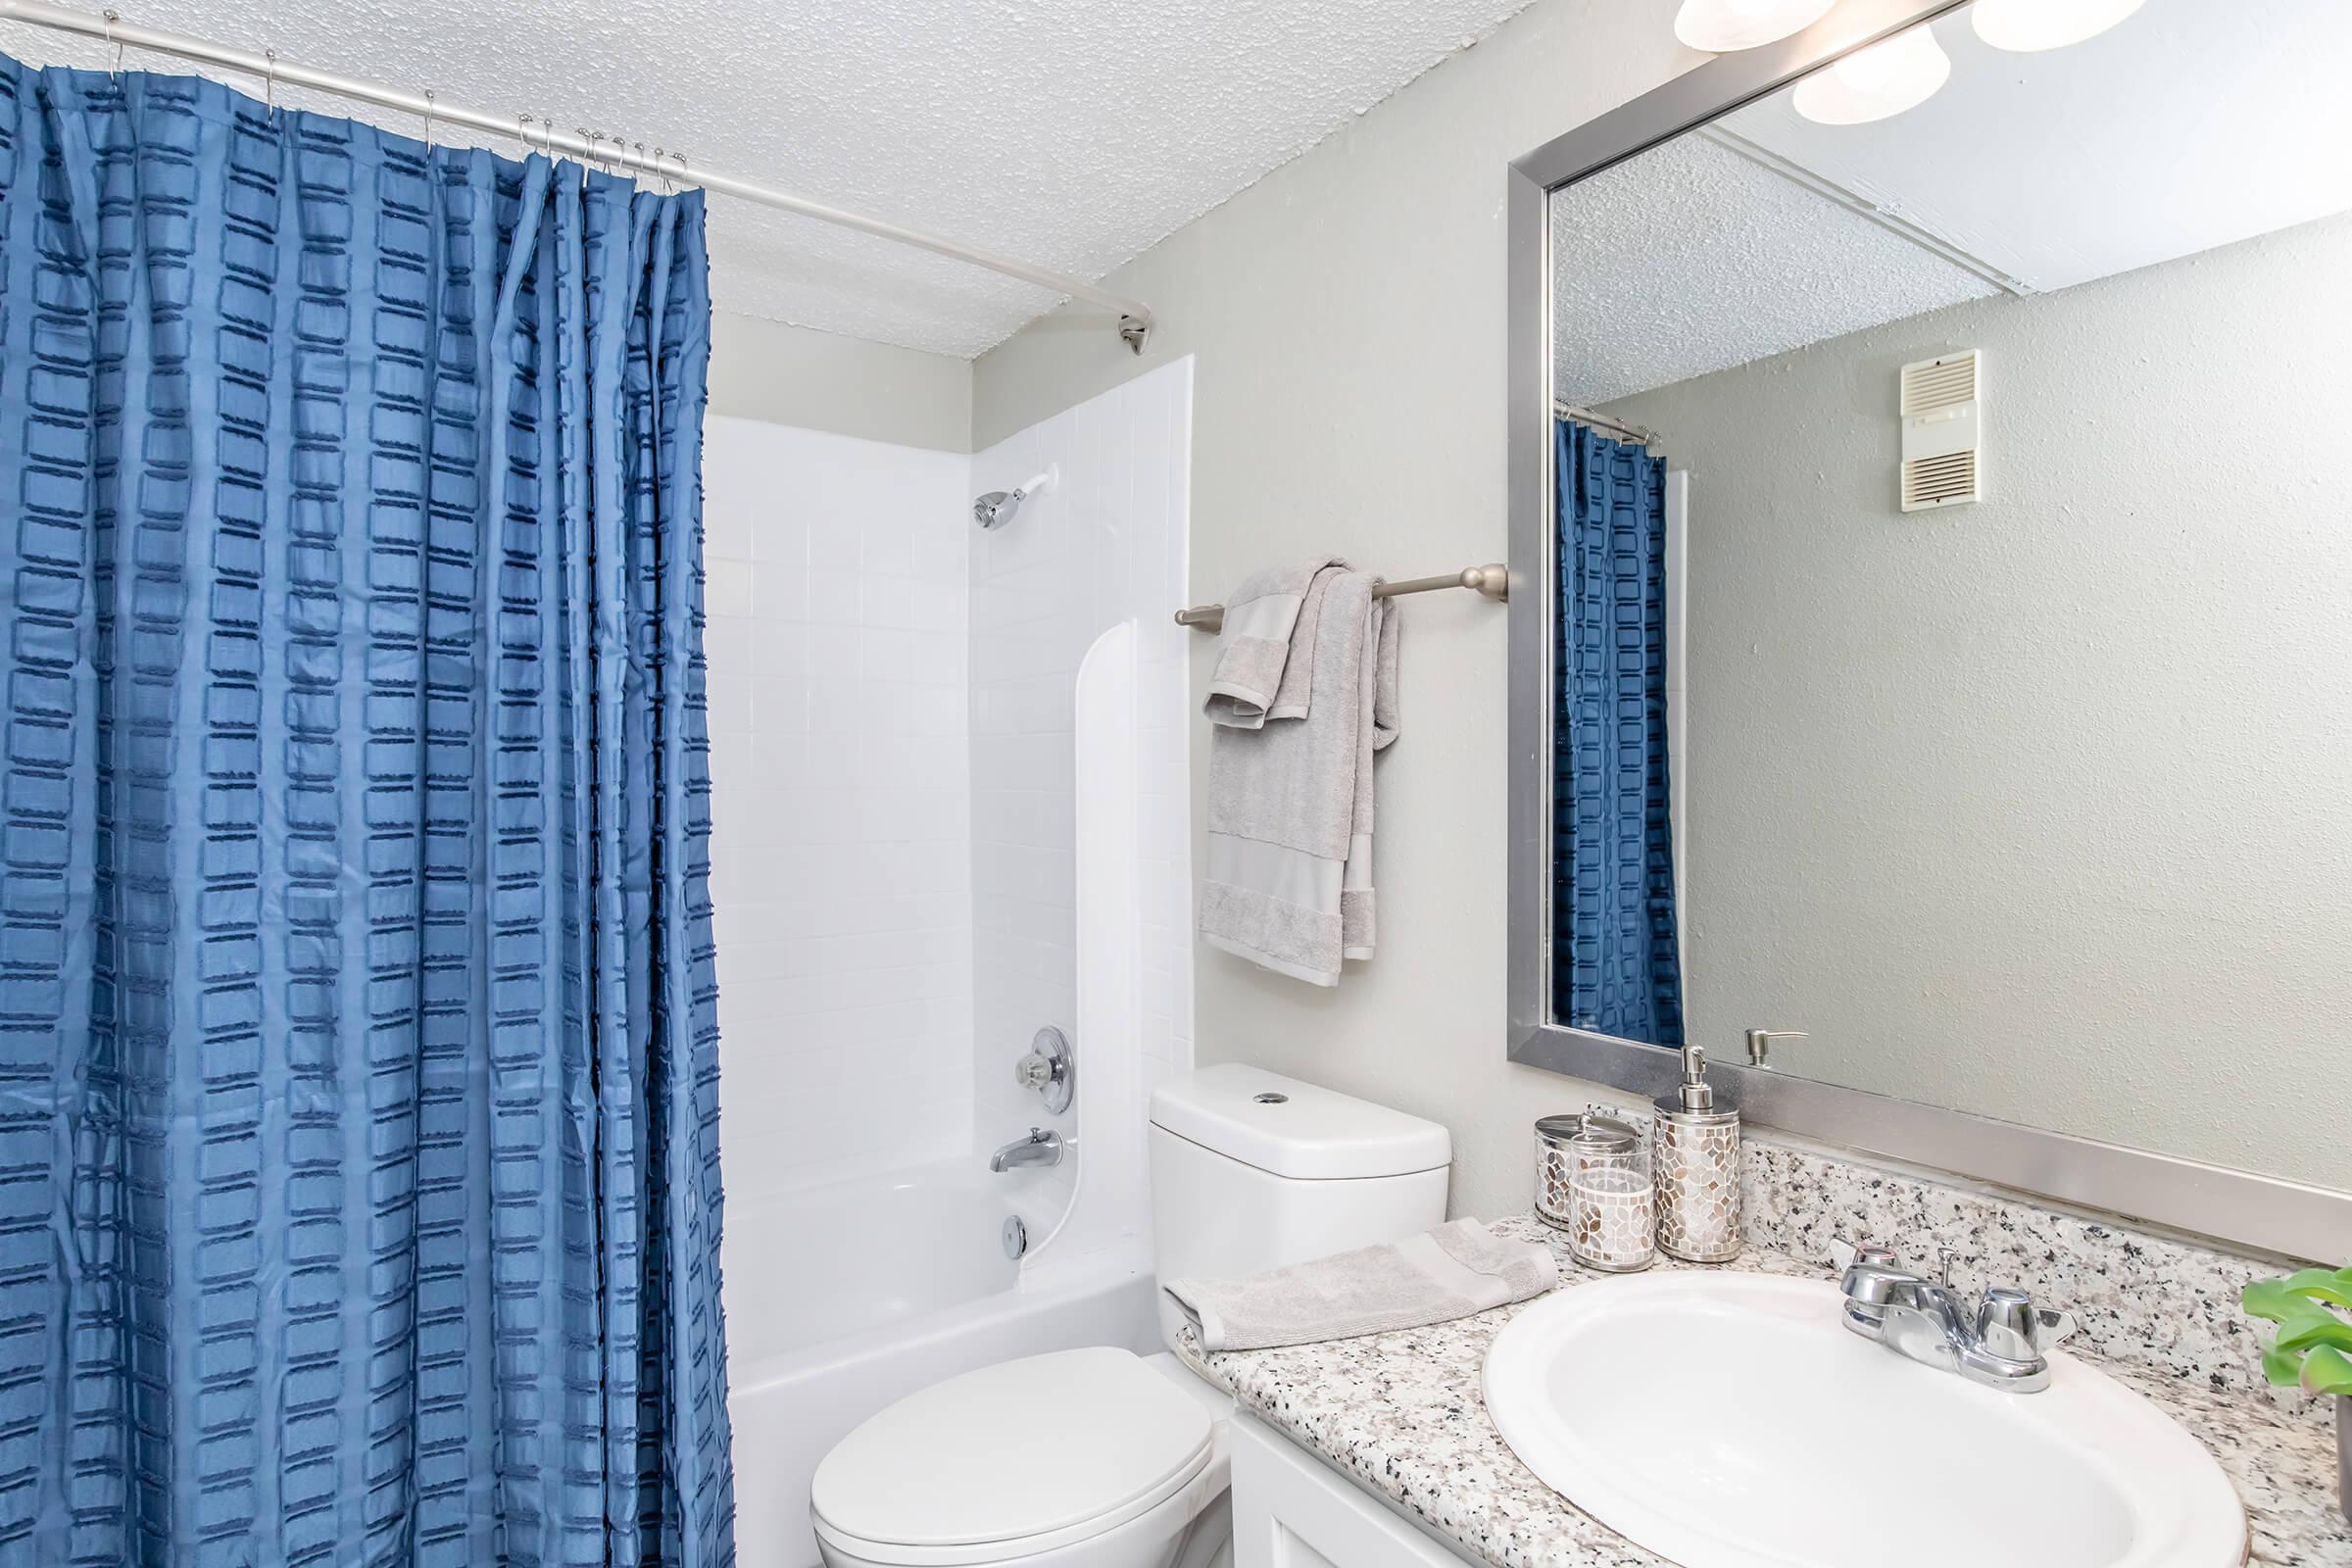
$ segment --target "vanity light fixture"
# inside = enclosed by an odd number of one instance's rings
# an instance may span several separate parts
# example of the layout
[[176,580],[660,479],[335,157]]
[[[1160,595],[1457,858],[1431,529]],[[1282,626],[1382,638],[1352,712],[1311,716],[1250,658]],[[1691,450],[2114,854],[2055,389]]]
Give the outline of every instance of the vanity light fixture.
[[1676,38],[1689,47],[1712,53],[1730,53],[1757,47],[1790,35],[1813,24],[1832,9],[1836,0],[1684,0],[1675,19]]
[[1951,63],[1927,24],[1923,24],[1839,59],[1796,83],[1792,102],[1797,114],[1812,122],[1835,125],[1855,124],[1883,120],[1914,108],[1934,95],[1950,75]]
[[1979,0],[1970,10],[1975,32],[1986,45],[2012,52],[2034,52],[2060,48],[2088,39],[2118,24],[2139,9],[2145,0]]

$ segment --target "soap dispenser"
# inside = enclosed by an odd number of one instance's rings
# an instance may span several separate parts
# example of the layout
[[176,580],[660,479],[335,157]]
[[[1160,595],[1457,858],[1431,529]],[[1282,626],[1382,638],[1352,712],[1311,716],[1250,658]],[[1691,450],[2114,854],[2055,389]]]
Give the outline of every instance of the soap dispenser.
[[1676,1092],[1657,1100],[1652,1152],[1658,1247],[1668,1254],[1690,1262],[1729,1262],[1740,1252],[1740,1113],[1716,1105],[1702,1049],[1694,1045],[1683,1049],[1683,1079]]

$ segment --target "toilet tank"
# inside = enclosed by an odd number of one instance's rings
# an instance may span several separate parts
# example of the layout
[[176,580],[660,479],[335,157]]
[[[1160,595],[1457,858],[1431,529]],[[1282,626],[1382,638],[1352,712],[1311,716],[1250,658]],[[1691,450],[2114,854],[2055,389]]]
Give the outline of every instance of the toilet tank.
[[[1202,1069],[1157,1088],[1152,1099],[1149,1150],[1155,1272],[1159,1280],[1246,1275],[1423,1231],[1444,1222],[1451,1147],[1446,1128],[1414,1116],[1256,1068],[1228,1063]],[[1163,1338],[1172,1346],[1183,1316],[1162,1292],[1158,1300]]]

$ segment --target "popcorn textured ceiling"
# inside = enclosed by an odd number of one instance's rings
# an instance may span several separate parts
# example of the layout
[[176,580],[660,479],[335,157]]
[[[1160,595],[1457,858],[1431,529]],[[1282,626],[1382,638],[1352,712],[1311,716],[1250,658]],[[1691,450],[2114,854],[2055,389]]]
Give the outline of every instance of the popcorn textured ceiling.
[[1986,280],[1697,133],[1678,138],[1552,195],[1555,393],[1570,404],[1596,405],[1996,291]]
[[[526,113],[687,152],[691,162],[1093,279],[1119,265],[1305,149],[1521,8],[1527,0],[669,0],[557,8],[488,0],[116,0],[127,21],[232,43],[491,110]],[[709,220],[719,308],[884,342],[968,358],[1001,341],[1055,303],[1044,291],[977,269],[717,196]],[[0,24],[0,49],[31,64],[106,65],[104,44]],[[387,112],[286,92],[280,100],[392,123]],[[144,69],[186,73],[190,64],[145,56]]]

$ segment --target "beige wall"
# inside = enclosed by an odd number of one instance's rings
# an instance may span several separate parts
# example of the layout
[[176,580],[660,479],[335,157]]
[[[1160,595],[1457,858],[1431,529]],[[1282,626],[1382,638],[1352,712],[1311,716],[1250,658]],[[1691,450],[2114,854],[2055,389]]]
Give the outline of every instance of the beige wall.
[[[1511,158],[1699,62],[1672,40],[1673,0],[1541,0],[1483,43],[1442,65],[1337,134],[1112,274],[1109,285],[1150,301],[1161,318],[1149,354],[1137,360],[1093,316],[1067,311],[1032,326],[976,363],[975,436],[985,445],[1175,355],[1197,354],[1190,598],[1213,600],[1258,564],[1331,548],[1392,575],[1416,575],[1500,559],[1505,551],[1504,168]],[[1582,1102],[1581,1087],[1505,1060],[1504,612],[1468,593],[1415,599],[1404,617],[1400,739],[1382,762],[1377,881],[1381,895],[1380,955],[1326,993],[1196,947],[1197,1054],[1201,1061],[1248,1060],[1444,1121],[1456,1139],[1454,1211],[1491,1216],[1529,1205],[1532,1119]],[[1200,820],[1206,746],[1195,747],[1194,817]],[[1193,677],[1197,697],[1211,642],[1195,638]]]
[[972,367],[967,361],[857,339],[732,313],[714,313],[709,412],[837,434],[956,453],[971,453]]

